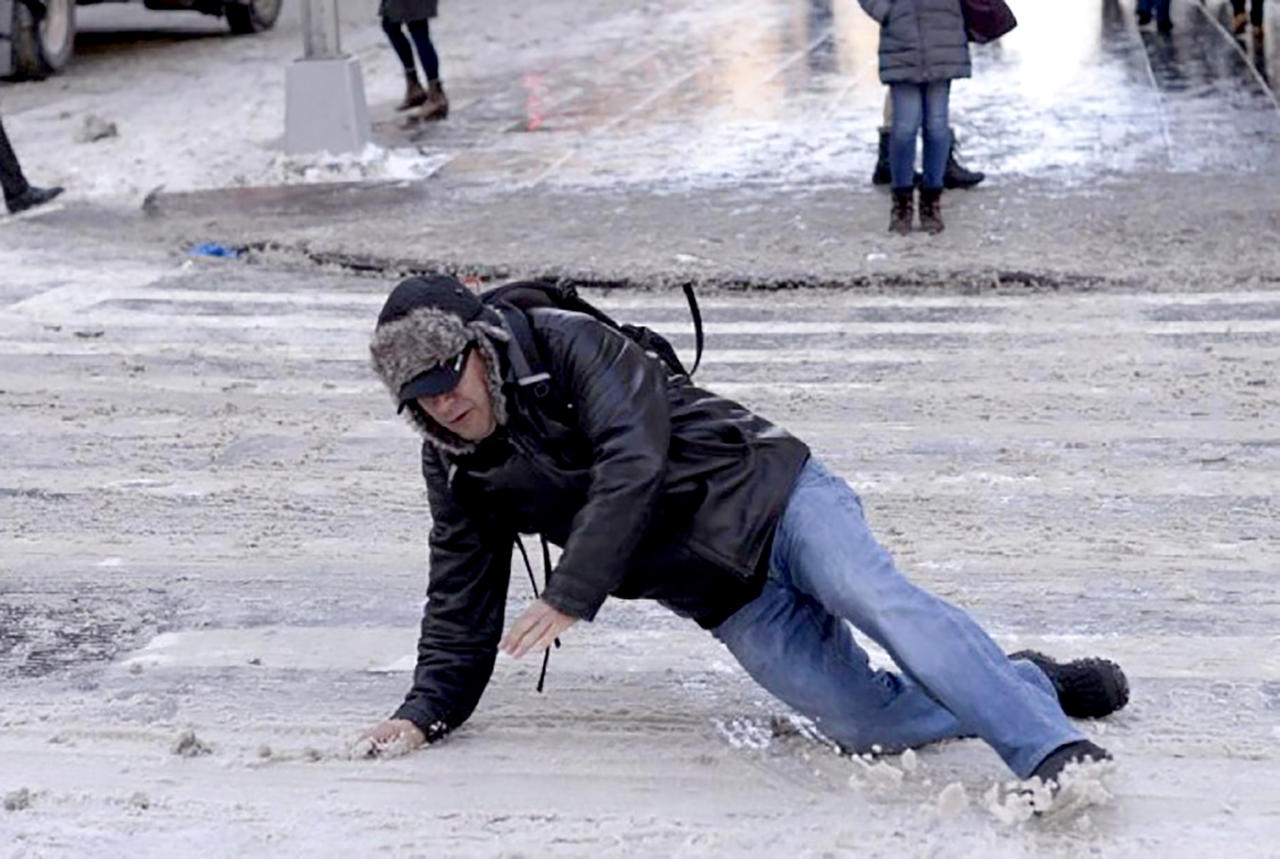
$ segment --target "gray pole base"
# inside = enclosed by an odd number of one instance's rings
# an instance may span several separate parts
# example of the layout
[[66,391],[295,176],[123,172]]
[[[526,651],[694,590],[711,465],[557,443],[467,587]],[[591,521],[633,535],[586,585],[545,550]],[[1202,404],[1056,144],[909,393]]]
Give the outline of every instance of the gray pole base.
[[286,76],[286,116],[285,149],[290,155],[326,151],[335,154],[361,151],[370,140],[370,124],[359,63],[353,55],[328,58],[295,60],[288,68]]

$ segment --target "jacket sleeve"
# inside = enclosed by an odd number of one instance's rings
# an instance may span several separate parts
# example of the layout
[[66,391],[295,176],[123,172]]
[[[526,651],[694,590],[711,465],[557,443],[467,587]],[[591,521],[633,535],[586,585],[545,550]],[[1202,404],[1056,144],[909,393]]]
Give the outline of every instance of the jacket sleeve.
[[572,403],[579,427],[593,448],[587,501],[574,517],[563,554],[547,584],[543,599],[550,605],[579,619],[592,620],[607,596],[618,587],[653,516],[665,478],[671,428],[665,370],[630,339],[591,318],[575,314],[561,314],[544,331],[554,376]]
[[413,721],[432,743],[464,722],[472,714],[491,675],[501,634],[509,578],[513,535],[502,535],[490,525],[469,518],[451,496],[445,463],[433,448],[424,444],[422,459],[433,523],[430,534],[429,579],[412,688],[393,717]]
[[887,22],[890,10],[893,0],[859,0],[860,4],[866,13],[882,26]]

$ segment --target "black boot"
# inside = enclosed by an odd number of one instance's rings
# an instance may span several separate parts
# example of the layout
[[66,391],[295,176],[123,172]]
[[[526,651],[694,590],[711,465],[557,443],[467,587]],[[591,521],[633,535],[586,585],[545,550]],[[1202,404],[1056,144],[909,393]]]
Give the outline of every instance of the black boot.
[[942,232],[946,227],[942,219],[940,201],[943,189],[936,189],[922,188],[920,194],[919,212],[921,229],[927,233],[935,235]]
[[905,189],[892,189],[892,196],[893,201],[889,231],[899,235],[908,235],[912,230],[914,211],[914,187]]
[[1067,766],[1073,763],[1081,764],[1089,762],[1099,762],[1112,759],[1110,753],[1088,740],[1080,740],[1062,746],[1049,754],[1033,771],[1031,778],[1039,778],[1042,783],[1055,788],[1058,787],[1061,774]]
[[29,186],[25,192],[13,198],[5,198],[9,212],[15,214],[50,201],[62,193],[64,189],[59,186],[44,188]]
[[951,131],[951,143],[944,175],[944,187],[948,189],[961,189],[973,187],[985,180],[985,172],[970,170],[959,163],[957,156],[957,144],[955,134]]
[[1123,670],[1114,661],[1098,658],[1087,658],[1061,663],[1042,653],[1028,650],[1010,654],[1010,660],[1022,659],[1032,662],[1048,676],[1054,687],[1063,710],[1069,716],[1076,718],[1100,718],[1123,708],[1129,700],[1129,685]]
[[889,153],[889,146],[890,132],[888,128],[879,128],[878,156],[871,180],[874,185],[888,185],[891,181]]

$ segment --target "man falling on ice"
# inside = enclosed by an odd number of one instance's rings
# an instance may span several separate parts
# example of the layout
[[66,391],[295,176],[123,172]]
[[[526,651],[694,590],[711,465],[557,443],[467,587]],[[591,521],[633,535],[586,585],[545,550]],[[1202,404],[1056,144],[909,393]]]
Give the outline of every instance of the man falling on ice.
[[[1126,705],[1129,687],[1119,666],[1100,658],[1061,663],[1034,652],[1006,655],[966,612],[908,582],[870,532],[858,494],[814,458],[804,443],[740,405],[702,389],[618,329],[584,313],[483,299],[449,277],[407,279],[393,290],[379,315],[371,345],[373,365],[399,408],[423,437],[421,460],[431,511],[429,582],[412,688],[394,715],[365,733],[365,747],[375,754],[392,745],[402,750],[438,740],[470,717],[488,683],[499,648],[516,659],[546,650],[578,621],[591,621],[607,597],[653,599],[711,632],[762,687],[813,721],[822,733],[849,752],[896,752],[943,739],[974,736],[988,743],[1018,777],[1055,785],[1066,766],[1111,758],[1066,718],[1104,716]],[[513,544],[519,533],[538,533],[563,549],[542,593],[502,634]],[[849,623],[886,650],[899,670],[875,670],[850,633]]]

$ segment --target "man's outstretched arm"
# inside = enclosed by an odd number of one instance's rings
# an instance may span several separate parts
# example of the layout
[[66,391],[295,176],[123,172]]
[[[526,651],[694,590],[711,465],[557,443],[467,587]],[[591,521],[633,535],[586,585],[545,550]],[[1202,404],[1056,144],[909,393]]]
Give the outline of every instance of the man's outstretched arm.
[[512,537],[470,519],[457,505],[448,489],[446,471],[436,452],[424,446],[423,467],[433,519],[430,541],[430,564],[427,600],[421,627],[413,686],[391,719],[374,727],[364,736],[381,744],[401,741],[413,746],[437,740],[464,722],[472,714],[491,675],[501,635],[510,568]]

